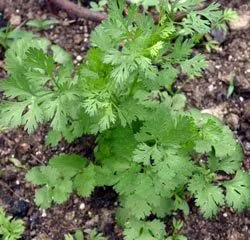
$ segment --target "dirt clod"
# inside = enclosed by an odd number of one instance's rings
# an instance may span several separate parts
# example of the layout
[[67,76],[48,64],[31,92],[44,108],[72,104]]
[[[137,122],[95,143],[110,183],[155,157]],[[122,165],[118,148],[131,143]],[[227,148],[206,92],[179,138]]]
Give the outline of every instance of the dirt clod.
[[233,113],[229,114],[226,118],[226,123],[233,129],[238,129],[239,127],[239,122],[240,120],[238,115]]
[[230,22],[229,25],[232,30],[241,30],[248,29],[250,25],[250,11],[248,11],[240,13],[237,19]]
[[11,211],[13,215],[13,216],[22,218],[26,216],[28,212],[29,208],[29,203],[27,201],[21,200],[17,200],[19,201],[16,201],[11,209]]
[[21,16],[19,15],[12,14],[10,20],[9,20],[11,25],[16,26],[20,25],[21,23]]

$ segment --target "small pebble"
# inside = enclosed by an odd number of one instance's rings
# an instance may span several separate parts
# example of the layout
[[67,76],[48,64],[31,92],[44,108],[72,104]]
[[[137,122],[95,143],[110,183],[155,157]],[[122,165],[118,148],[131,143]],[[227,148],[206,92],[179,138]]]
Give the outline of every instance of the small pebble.
[[36,235],[36,231],[34,230],[30,232],[30,236],[35,236]]
[[42,217],[46,217],[47,215],[45,210],[43,208],[42,213]]
[[75,212],[73,211],[71,212],[67,212],[65,215],[65,220],[70,221],[72,221],[75,217]]
[[37,156],[42,155],[42,152],[40,151],[38,151],[34,154]]
[[76,60],[80,62],[80,60],[81,62],[83,58],[82,57],[82,56],[78,55],[76,58]]
[[227,213],[223,213],[223,217],[227,218],[226,217],[229,215]]
[[229,22],[229,25],[232,30],[237,30],[248,29],[248,28],[250,25],[250,11],[248,11],[240,13],[238,17],[234,20]]
[[17,26],[21,24],[21,16],[13,14],[12,13],[10,20],[9,20],[11,25]]
[[74,41],[76,44],[80,44],[83,40],[82,35],[80,34],[76,34],[74,37]]
[[19,151],[20,149],[21,153],[25,153],[29,151],[30,149],[30,145],[26,143],[21,143],[19,147]]
[[226,121],[228,124],[232,129],[235,129],[239,128],[239,120],[240,122],[239,116],[233,113],[232,113],[227,116]]
[[212,84],[208,86],[208,91],[211,92],[214,90],[214,86]]
[[250,151],[250,142],[246,142],[244,145],[246,150],[249,151]]
[[81,203],[79,207],[80,211],[81,210],[85,209],[85,204],[83,203]]

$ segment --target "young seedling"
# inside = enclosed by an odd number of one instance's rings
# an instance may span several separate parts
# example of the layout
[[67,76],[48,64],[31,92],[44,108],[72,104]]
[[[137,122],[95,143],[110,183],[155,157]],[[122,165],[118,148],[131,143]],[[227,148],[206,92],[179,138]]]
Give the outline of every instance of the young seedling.
[[235,79],[234,81],[235,75],[234,74],[230,74],[229,79],[229,84],[227,92],[227,98],[230,98],[234,91],[235,87]]
[[178,220],[174,218],[173,221],[172,226],[173,224],[173,232],[172,236],[167,237],[167,239],[165,240],[188,240],[186,239],[188,238],[183,235],[179,234],[182,228],[184,223],[182,222],[184,221]]
[[30,27],[37,28],[39,30],[46,30],[51,28],[55,25],[60,23],[59,21],[55,19],[47,20],[41,20],[37,19],[35,20],[31,20],[26,23],[26,25]]

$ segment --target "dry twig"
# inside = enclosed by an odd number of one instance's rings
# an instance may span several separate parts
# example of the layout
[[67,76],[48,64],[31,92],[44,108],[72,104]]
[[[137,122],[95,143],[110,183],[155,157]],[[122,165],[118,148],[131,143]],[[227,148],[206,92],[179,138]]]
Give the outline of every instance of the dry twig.
[[83,7],[81,7],[74,3],[67,0],[48,0],[50,3],[68,12],[69,13],[76,15],[78,17],[94,21],[99,22],[106,19],[107,17],[107,13],[95,12],[90,9]]

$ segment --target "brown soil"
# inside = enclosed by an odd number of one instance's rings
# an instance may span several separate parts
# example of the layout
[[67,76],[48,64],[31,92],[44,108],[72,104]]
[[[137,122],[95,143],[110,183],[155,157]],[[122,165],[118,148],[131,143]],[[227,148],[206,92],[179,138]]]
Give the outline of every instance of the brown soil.
[[[33,186],[25,181],[25,174],[31,167],[44,164],[51,156],[64,152],[73,152],[91,158],[95,139],[89,136],[80,139],[71,144],[63,142],[55,148],[45,146],[44,141],[47,131],[46,126],[41,126],[35,133],[29,136],[22,128],[14,129],[0,134],[0,167],[1,171],[0,186],[0,206],[4,207],[8,213],[25,221],[26,229],[23,239],[28,240],[63,239],[64,234],[80,229],[87,233],[95,227],[109,239],[117,240],[122,239],[122,231],[115,221],[114,215],[117,204],[117,195],[109,188],[97,188],[90,198],[80,198],[74,195],[63,205],[57,205],[46,211],[42,211],[36,207],[33,200],[35,190]],[[183,89],[188,99],[188,106],[205,110],[218,116],[230,126],[243,146],[245,154],[244,168],[250,171],[250,111],[250,29],[229,32],[218,51],[207,54],[209,65],[202,78],[186,83]],[[43,0],[10,0],[5,13],[6,18],[15,15],[21,16],[21,24],[24,29],[24,23],[29,19],[40,18],[44,19],[53,18],[60,20],[60,24],[49,30],[36,33],[47,37],[52,41],[60,45],[74,56],[76,65],[79,61],[79,56],[83,56],[88,48],[88,40],[90,31],[94,28],[95,24],[84,20],[75,18],[55,9],[46,9]],[[237,214],[226,208],[221,210],[217,216],[210,220],[204,220],[191,201],[191,214],[184,218],[185,223],[183,233],[191,240],[250,240],[250,209],[246,210],[242,214]],[[249,0],[219,1],[226,6],[233,7],[243,11],[250,10]],[[235,90],[231,97],[227,98],[230,74],[235,76]],[[18,167],[13,164],[12,158],[18,159],[23,167]],[[0,77],[4,77],[5,73],[0,67]],[[182,84],[177,82],[177,87]],[[3,54],[1,51],[0,58]]]

